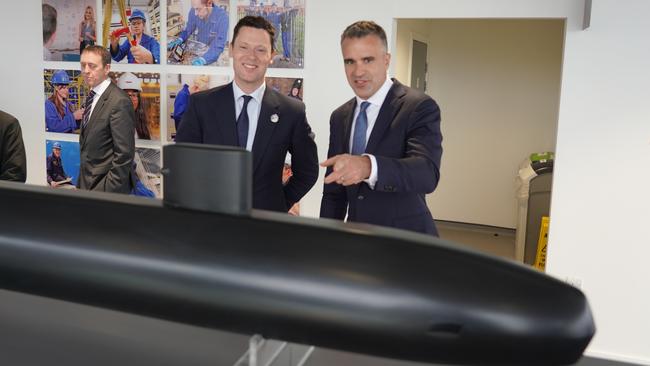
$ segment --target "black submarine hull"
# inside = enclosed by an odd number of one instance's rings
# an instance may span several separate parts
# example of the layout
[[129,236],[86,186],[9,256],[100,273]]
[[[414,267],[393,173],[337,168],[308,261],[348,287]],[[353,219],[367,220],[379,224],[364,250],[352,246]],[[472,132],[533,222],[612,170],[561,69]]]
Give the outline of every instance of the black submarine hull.
[[582,291],[522,265],[462,249],[433,237],[367,225],[356,225],[255,211],[249,216],[226,215],[165,207],[161,202],[116,195],[87,192],[61,192],[43,187],[30,187],[0,181],[0,287],[13,290],[194,325],[398,359],[454,364],[489,364],[566,365],[576,363],[596,331],[588,303]]

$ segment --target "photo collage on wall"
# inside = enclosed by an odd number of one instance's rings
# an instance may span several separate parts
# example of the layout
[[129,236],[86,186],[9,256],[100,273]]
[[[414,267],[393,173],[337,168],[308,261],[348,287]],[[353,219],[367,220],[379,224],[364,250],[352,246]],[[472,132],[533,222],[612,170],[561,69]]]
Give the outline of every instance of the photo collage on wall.
[[283,94],[302,100],[304,79],[291,70],[290,77],[283,77],[281,69],[304,69],[305,0],[165,0],[114,0],[42,0],[43,42],[43,88],[45,115],[47,184],[53,188],[75,189],[79,175],[80,157],[79,138],[86,100],[90,92],[80,68],[80,55],[84,48],[93,45],[100,45],[110,50],[111,62],[110,80],[128,95],[134,108],[136,149],[133,170],[137,185],[131,194],[161,199],[161,146],[173,142],[190,97],[193,93],[224,85],[232,82],[230,43],[234,26],[238,20],[247,15],[263,16],[275,27],[275,38],[273,44],[275,54],[271,68],[275,68],[274,77],[267,77],[267,86]]

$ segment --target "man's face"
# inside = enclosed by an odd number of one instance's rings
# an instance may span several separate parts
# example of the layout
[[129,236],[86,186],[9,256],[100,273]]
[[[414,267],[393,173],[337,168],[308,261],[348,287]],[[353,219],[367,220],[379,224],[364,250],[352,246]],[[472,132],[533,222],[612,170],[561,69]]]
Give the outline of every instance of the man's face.
[[264,81],[266,71],[268,67],[272,62],[273,55],[270,37],[269,33],[262,29],[244,26],[240,28],[234,43],[232,52],[235,80],[240,88],[245,89],[253,89],[246,92],[251,92],[261,85]]
[[130,24],[131,32],[136,35],[141,35],[143,34],[145,25],[144,20],[137,18],[132,20],[131,19]]
[[212,1],[208,0],[204,5],[201,0],[192,0],[191,2],[193,10],[194,10],[194,14],[202,20],[205,20],[210,14],[210,9],[212,6]]
[[59,158],[61,154],[61,153],[60,149],[56,148],[53,148],[52,151],[55,157]]
[[81,56],[81,70],[86,84],[89,88],[93,88],[108,78],[108,74],[110,69],[110,64],[103,65],[102,62],[101,56],[93,52],[83,52]]
[[386,76],[390,61],[390,54],[387,53],[380,38],[374,35],[369,35],[359,38],[345,38],[341,45],[347,79],[355,94],[362,99],[368,99],[378,91],[386,80]]

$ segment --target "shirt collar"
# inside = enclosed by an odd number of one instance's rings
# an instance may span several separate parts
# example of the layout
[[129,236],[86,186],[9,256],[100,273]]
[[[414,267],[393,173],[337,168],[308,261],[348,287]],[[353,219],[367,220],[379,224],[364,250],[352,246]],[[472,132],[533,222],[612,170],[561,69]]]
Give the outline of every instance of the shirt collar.
[[96,94],[97,97],[103,94],[103,93],[111,83],[111,79],[109,77],[102,82],[96,86],[92,89]]
[[237,81],[233,81],[233,89],[235,101],[239,100],[239,98],[245,95],[249,95],[260,105],[265,91],[266,85],[265,81],[262,84],[258,89],[249,94],[244,93],[239,87],[236,82]]
[[387,77],[384,83],[376,93],[366,100],[360,98],[360,97],[356,96],[357,106],[360,106],[362,102],[366,101],[373,105],[380,107],[383,103],[389,91],[393,84],[393,81]]

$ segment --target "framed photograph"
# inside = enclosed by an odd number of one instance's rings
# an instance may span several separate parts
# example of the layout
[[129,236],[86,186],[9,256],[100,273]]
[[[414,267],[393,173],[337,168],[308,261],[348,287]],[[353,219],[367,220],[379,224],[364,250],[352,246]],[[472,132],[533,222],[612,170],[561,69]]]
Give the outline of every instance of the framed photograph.
[[136,139],[145,140],[160,140],[160,73],[130,72],[109,72],[109,76],[113,82],[127,93],[133,104],[136,119],[135,124],[135,135]]
[[48,185],[53,188],[64,189],[76,189],[76,186],[79,173],[80,161],[80,150],[78,142],[51,140],[46,140],[46,173]]
[[303,78],[287,78],[271,77],[267,77],[266,80],[267,87],[268,87],[282,94],[298,99],[302,101],[303,99]]
[[219,66],[229,66],[229,53],[228,36],[230,20],[229,15],[230,4],[229,0],[208,0],[204,1],[196,0],[167,0],[167,37],[168,41],[167,48],[167,64],[176,64],[202,66],[208,65]]
[[160,39],[161,25],[159,1],[143,0],[129,0],[122,15],[116,1],[103,1],[104,6],[103,35],[102,44],[109,48],[113,62],[121,63],[160,64],[160,54],[161,50]]
[[173,141],[175,137],[177,129],[180,123],[191,94],[226,84],[230,81],[227,75],[186,74],[185,74],[167,74],[167,102],[168,110],[167,121],[168,141]]
[[83,107],[88,90],[83,81],[81,73],[79,70],[45,69],[43,73],[44,83],[45,105],[45,129],[47,132],[68,133],[79,133],[79,130],[83,115]]
[[159,149],[145,148],[136,148],[136,152],[134,158],[134,166],[136,178],[136,185],[131,194],[134,195],[155,198],[162,198],[161,179],[161,154]]
[[237,8],[238,20],[248,15],[261,16],[265,17],[274,27],[276,32],[276,36],[274,40],[274,49],[276,52],[273,63],[270,67],[275,68],[304,68],[305,10],[305,0],[269,0],[265,1],[253,0],[237,0]]
[[43,47],[43,60],[48,61],[68,61],[75,62],[80,60],[80,53],[86,46],[96,44],[97,38],[96,0],[43,0],[42,5]]

